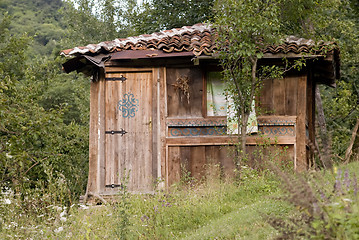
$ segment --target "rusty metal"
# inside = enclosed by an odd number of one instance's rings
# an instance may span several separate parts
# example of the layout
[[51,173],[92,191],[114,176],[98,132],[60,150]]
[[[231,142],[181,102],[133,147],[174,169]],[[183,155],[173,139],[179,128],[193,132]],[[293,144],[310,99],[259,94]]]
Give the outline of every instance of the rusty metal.
[[127,80],[127,78],[122,75],[120,75],[122,76],[118,78],[118,77],[105,78],[106,81],[119,81],[123,82]]
[[105,131],[105,134],[111,134],[112,135],[117,134],[121,134],[121,136],[122,136],[127,133],[128,133],[128,132],[121,128],[121,130],[120,131],[116,130]]

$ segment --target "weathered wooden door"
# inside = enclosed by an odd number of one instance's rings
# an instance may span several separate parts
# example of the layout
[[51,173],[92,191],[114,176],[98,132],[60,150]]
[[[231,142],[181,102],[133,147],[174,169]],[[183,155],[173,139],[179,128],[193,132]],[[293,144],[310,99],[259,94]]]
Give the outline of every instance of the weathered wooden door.
[[117,192],[128,174],[128,189],[132,191],[150,191],[153,185],[152,168],[152,72],[130,72],[108,73],[105,78],[105,146],[105,192]]

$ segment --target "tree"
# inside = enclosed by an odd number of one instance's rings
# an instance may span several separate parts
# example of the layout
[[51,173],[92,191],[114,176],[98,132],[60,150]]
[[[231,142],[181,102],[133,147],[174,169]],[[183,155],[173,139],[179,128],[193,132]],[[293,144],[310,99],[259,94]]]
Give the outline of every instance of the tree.
[[133,9],[132,14],[125,15],[129,18],[130,25],[135,29],[137,34],[151,33],[167,29],[169,29],[192,25],[210,20],[213,16],[212,7],[213,9],[214,0],[164,0],[154,0],[150,1],[145,1],[136,7],[133,5],[128,9]]
[[217,42],[220,47],[219,51],[219,55],[223,69],[223,76],[228,87],[228,91],[233,101],[235,109],[236,117],[239,123],[239,151],[241,159],[246,157],[246,134],[249,115],[252,109],[252,103],[260,86],[263,78],[272,77],[278,73],[278,69],[274,66],[268,67],[262,66],[258,67],[258,60],[262,58],[263,54],[259,49],[265,46],[277,43],[281,37],[279,17],[279,4],[275,1],[271,1],[253,0],[249,1],[243,0],[226,0],[222,1],[216,1],[215,8],[215,27],[218,32],[218,38]]
[[67,106],[55,106],[45,110],[39,103],[48,86],[49,79],[56,79],[60,82],[60,65],[52,61],[40,62],[35,59],[33,64],[27,64],[26,57],[26,50],[31,39],[25,35],[10,35],[9,30],[11,18],[5,13],[0,23],[0,136],[0,187],[8,187],[17,193],[22,197],[32,191],[40,191],[44,194],[49,193],[54,197],[53,201],[62,200],[63,194],[61,190],[65,188],[67,199],[78,196],[85,187],[88,149],[88,130],[87,125],[82,126],[72,122],[68,124],[64,124],[64,115]]
[[90,0],[75,0],[73,1],[67,0],[62,11],[64,15],[64,21],[67,28],[67,36],[66,38],[68,42],[65,42],[64,45],[72,45],[69,47],[84,45],[91,43],[96,43],[104,41],[108,41],[127,36],[127,29],[122,18],[123,14],[123,5],[121,0],[102,0],[98,1]]
[[[240,120],[241,132],[245,132],[246,122],[250,109],[250,104],[256,91],[260,85],[262,70],[258,69],[258,61],[261,57],[260,49],[264,46],[277,43],[279,39],[289,35],[294,35],[315,40],[334,41],[338,43],[341,50],[341,67],[342,77],[338,84],[336,89],[329,89],[322,93],[324,108],[327,118],[327,124],[332,131],[335,150],[340,155],[344,154],[347,142],[349,142],[350,136],[348,129],[352,129],[358,116],[358,97],[359,69],[358,16],[358,4],[351,0],[290,0],[286,1],[260,0],[243,1],[239,0],[224,0],[215,2],[215,25],[218,29],[219,37],[218,44],[222,47],[219,52],[220,57],[224,71],[224,78],[229,84],[229,89],[233,97],[237,112],[237,116]],[[241,136],[241,151],[245,151],[244,136]],[[339,122],[346,124],[341,126],[342,130],[338,129]],[[273,70],[280,75],[277,68]],[[330,138],[325,135],[325,139]]]

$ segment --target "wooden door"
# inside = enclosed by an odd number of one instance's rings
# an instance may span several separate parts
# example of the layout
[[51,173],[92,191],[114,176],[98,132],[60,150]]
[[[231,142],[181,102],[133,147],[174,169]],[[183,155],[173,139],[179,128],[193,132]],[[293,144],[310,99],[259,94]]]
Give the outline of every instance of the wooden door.
[[152,72],[128,72],[112,73],[106,74],[105,83],[105,116],[106,114],[105,127],[105,191],[112,193],[117,192],[123,183],[125,177],[129,176],[127,186],[130,191],[148,191],[152,189],[153,182],[152,171],[152,86]]

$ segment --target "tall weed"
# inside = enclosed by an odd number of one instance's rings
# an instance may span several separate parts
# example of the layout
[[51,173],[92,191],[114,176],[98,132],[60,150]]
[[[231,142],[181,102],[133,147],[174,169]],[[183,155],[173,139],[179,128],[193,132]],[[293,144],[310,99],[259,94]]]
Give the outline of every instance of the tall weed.
[[286,200],[296,207],[297,211],[293,212],[292,216],[286,219],[282,219],[269,217],[269,221],[273,227],[277,229],[281,234],[278,239],[359,239],[359,210],[358,187],[358,181],[355,172],[351,172],[347,169],[343,170],[335,167],[333,175],[327,172],[323,175],[320,173],[310,173],[299,175],[290,175],[276,169],[276,172],[282,180],[282,185],[287,193]]

